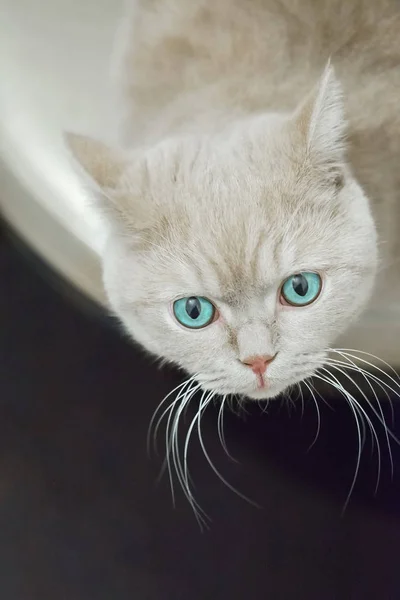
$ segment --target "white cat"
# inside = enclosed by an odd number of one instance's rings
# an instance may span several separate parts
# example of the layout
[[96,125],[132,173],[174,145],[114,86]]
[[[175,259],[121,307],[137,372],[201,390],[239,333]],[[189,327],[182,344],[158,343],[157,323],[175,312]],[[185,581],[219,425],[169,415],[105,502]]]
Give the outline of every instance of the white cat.
[[393,1],[380,0],[137,0],[119,43],[121,59],[119,83],[124,105],[121,148],[111,148],[100,142],[70,133],[67,137],[70,148],[91,179],[95,198],[108,217],[112,228],[104,259],[104,282],[111,305],[131,335],[150,352],[185,369],[206,390],[258,399],[272,398],[313,374],[326,361],[327,349],[363,308],[369,298],[377,268],[376,222],[390,254],[394,252],[398,224],[386,208],[398,202],[400,190],[400,17]]

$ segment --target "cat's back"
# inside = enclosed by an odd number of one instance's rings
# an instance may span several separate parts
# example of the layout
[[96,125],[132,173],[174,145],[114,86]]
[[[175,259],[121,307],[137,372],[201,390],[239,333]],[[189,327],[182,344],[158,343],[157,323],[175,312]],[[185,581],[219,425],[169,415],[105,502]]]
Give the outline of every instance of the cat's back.
[[377,94],[392,84],[400,84],[400,10],[395,0],[265,0],[136,0],[125,26],[120,75],[120,82],[130,109],[130,117],[139,133],[149,121],[159,123],[155,129],[161,133],[166,129],[205,119],[205,111],[223,115],[230,109],[240,112],[291,109],[314,83],[330,56],[349,95],[353,95],[355,105],[359,104],[359,94],[353,92],[364,88],[364,101],[373,105]]

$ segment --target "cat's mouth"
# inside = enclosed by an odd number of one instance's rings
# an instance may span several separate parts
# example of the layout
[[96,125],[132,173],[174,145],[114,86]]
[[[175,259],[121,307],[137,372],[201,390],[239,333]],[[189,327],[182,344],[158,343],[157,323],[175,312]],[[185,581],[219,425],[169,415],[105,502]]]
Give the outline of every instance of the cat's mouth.
[[261,375],[257,375],[257,389],[262,390],[260,389],[265,389],[267,386],[266,379],[265,381],[264,375],[260,374]]
[[284,392],[288,388],[290,384],[280,384],[269,381],[264,381],[264,385],[260,386],[258,383],[256,388],[251,389],[243,394],[245,396],[250,399],[255,400],[271,399],[275,398]]
[[300,384],[314,375],[320,366],[324,364],[325,353],[322,353],[317,356],[307,357],[309,364],[300,366],[295,364],[290,367],[280,368],[281,373],[276,375],[268,376],[268,373],[260,374],[244,377],[242,372],[239,378],[238,373],[216,375],[198,374],[196,378],[198,383],[204,391],[213,392],[219,396],[233,396],[237,395],[250,400],[270,400],[279,397],[291,388]]
[[262,378],[262,384],[258,379],[256,385],[255,385],[238,388],[232,387],[229,385],[223,385],[213,384],[210,382],[201,382],[201,386],[204,390],[213,391],[222,396],[237,395],[253,400],[264,400],[276,398],[292,385],[293,382],[278,382],[266,378]]
[[254,400],[258,401],[275,399],[289,391],[293,386],[297,386],[314,375],[316,368],[312,368],[302,372],[302,373],[291,376],[286,379],[279,379],[264,377],[264,386],[261,386],[257,380],[257,385],[249,385],[246,389],[236,390],[232,390],[232,394],[238,394],[250,400]]

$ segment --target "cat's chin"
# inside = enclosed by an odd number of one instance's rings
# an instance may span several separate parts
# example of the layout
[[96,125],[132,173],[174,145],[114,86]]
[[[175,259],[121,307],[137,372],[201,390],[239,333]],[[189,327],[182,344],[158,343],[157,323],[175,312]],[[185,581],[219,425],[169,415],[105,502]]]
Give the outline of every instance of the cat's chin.
[[211,386],[206,383],[201,383],[202,389],[206,392],[214,392],[220,396],[231,396],[229,395],[239,396],[246,400],[262,401],[263,400],[272,400],[279,397],[294,384],[298,383],[297,379],[293,381],[268,383],[270,384],[266,387],[262,388],[250,387],[245,390],[238,390]]
[[290,385],[273,385],[266,388],[251,390],[243,395],[250,400],[270,400],[276,398],[282,394]]

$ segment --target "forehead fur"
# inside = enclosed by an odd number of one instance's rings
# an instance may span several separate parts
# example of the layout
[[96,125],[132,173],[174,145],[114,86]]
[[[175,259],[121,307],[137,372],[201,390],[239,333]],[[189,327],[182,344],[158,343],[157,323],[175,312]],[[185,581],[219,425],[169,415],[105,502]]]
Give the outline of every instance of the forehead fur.
[[357,259],[351,251],[352,237],[350,233],[352,224],[337,189],[323,177],[296,145],[296,139],[279,123],[258,119],[249,126],[238,127],[227,135],[164,142],[146,154],[138,174],[137,165],[125,173],[123,183],[124,193],[130,195],[139,193],[145,206],[156,206],[157,218],[142,237],[145,254],[151,261],[151,271],[156,271],[153,254],[158,254],[158,267],[179,278],[179,285],[187,287],[189,282],[216,295],[223,292],[225,296],[248,293],[269,283],[276,283],[295,269],[321,269],[332,266],[340,267],[350,256],[356,265]]
[[322,208],[327,205],[326,196],[332,197],[335,191],[307,159],[306,148],[297,148],[295,138],[283,127],[265,118],[260,118],[235,129],[227,134],[164,141],[147,152],[138,165],[136,161],[125,172],[119,183],[117,194],[129,196],[132,204],[141,200],[135,196],[141,195],[143,211],[148,206],[157,206],[160,215],[179,215],[181,219],[169,222],[170,227],[188,225],[189,220],[194,230],[207,226],[207,230],[217,228],[221,234],[231,235],[234,226],[239,234],[242,227],[247,230],[250,222],[271,221],[308,205]]

